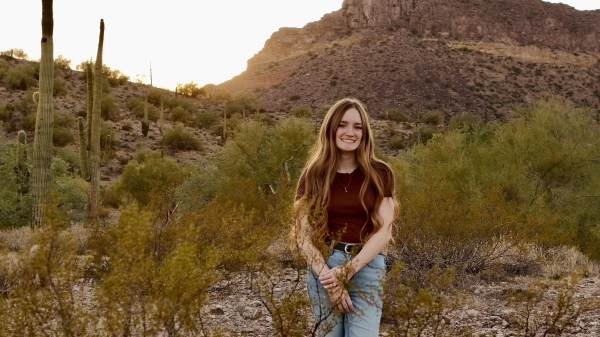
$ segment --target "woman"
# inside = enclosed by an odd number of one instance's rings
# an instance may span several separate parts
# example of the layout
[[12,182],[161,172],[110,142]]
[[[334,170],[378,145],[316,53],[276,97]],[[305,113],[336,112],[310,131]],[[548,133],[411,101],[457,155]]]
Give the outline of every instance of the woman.
[[384,250],[390,239],[392,223],[399,211],[394,193],[394,181],[391,169],[374,155],[373,137],[365,105],[357,99],[345,98],[335,103],[325,116],[319,134],[319,139],[309,158],[298,183],[294,210],[296,222],[293,234],[294,243],[308,263],[307,286],[320,336],[378,336],[382,305],[381,298],[386,265]]

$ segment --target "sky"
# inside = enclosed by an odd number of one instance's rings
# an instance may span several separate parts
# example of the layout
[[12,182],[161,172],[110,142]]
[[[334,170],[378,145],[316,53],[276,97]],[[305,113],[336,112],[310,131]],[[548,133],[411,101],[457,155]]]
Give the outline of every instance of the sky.
[[[103,63],[114,69],[119,69],[133,80],[139,78],[149,84],[149,69],[152,62],[153,86],[161,86],[173,90],[177,83],[186,83],[194,81],[202,85],[210,83],[219,84],[246,70],[247,60],[262,49],[266,40],[281,27],[301,27],[310,22],[319,20],[323,15],[341,8],[343,0],[171,0],[167,1],[117,0],[92,1],[88,0],[54,0],[54,56],[62,55],[71,61],[72,68],[83,61],[96,57],[100,18],[105,20],[105,33]],[[41,16],[41,0],[0,0],[0,51],[15,48],[23,49],[31,59],[40,59]],[[582,10],[600,9],[600,0],[551,0],[548,2],[561,2]]]

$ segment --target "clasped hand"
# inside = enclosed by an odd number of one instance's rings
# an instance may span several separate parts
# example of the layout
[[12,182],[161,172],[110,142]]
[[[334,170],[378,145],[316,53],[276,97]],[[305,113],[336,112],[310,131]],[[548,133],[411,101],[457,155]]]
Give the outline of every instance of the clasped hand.
[[323,270],[319,276],[319,280],[327,291],[331,301],[336,309],[341,311],[348,312],[353,311],[353,306],[347,290],[345,286],[347,282],[351,277],[347,266],[337,266],[329,270]]

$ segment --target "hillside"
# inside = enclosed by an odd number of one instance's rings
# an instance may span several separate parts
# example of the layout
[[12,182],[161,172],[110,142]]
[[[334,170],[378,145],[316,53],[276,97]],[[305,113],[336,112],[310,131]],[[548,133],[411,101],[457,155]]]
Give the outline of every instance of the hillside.
[[283,28],[273,34],[262,50],[249,60],[247,71],[218,86],[231,92],[252,91],[257,95],[261,104],[268,109],[286,111],[295,106],[307,104],[315,108],[325,108],[331,101],[344,96],[357,96],[367,102],[373,113],[381,116],[390,107],[400,108],[413,117],[434,109],[451,116],[467,110],[489,120],[509,115],[513,104],[535,100],[545,93],[567,97],[577,103],[597,108],[600,101],[600,48],[597,37],[600,33],[600,11],[578,11],[568,6],[546,3],[538,0],[516,1],[417,1],[357,1],[344,1],[343,8],[301,28]]

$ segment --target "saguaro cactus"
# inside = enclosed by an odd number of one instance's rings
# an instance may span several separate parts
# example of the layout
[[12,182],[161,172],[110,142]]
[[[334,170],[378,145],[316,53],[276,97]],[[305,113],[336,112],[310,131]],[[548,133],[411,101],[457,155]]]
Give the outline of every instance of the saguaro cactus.
[[102,19],[100,22],[100,31],[97,54],[94,69],[93,98],[93,105],[91,117],[88,121],[91,125],[91,138],[89,156],[90,154],[90,182],[88,190],[88,202],[87,209],[89,218],[92,219],[96,217],[99,203],[100,177],[100,143],[101,121],[102,69],[102,59],[104,32],[105,25]]
[[109,159],[111,147],[111,136],[109,135],[107,135],[105,141],[104,154],[102,158],[101,165],[103,168],[107,164]]
[[84,130],[83,121],[82,117],[78,117],[78,125],[79,141],[80,145],[79,149],[80,163],[80,169],[81,177],[89,182],[89,159],[87,147],[88,144],[86,140],[86,134]]
[[53,0],[42,0],[42,27],[41,50],[39,81],[39,97],[37,110],[32,162],[33,166],[31,185],[31,227],[41,226],[43,219],[43,209],[48,197],[51,184],[51,176],[50,169],[52,157],[53,108],[53,91],[54,69],[53,44]]
[[146,137],[149,131],[148,111],[148,95],[146,94],[144,105],[144,117],[142,123],[142,133],[144,137]]
[[18,141],[16,145],[16,164],[14,168],[16,174],[18,189],[18,193],[22,195],[28,193],[29,189],[29,171],[27,165],[27,152],[26,135],[25,131],[22,130],[18,132]]

